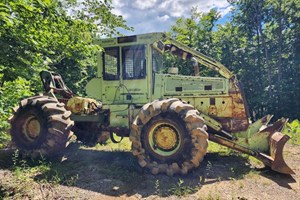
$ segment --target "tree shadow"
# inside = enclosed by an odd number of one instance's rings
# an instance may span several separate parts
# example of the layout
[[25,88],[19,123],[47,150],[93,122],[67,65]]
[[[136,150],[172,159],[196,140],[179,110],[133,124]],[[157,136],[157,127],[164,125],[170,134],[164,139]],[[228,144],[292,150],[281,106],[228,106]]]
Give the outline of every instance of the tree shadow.
[[[139,165],[135,157],[129,152],[122,152],[116,151],[110,152],[106,151],[102,151],[86,148],[78,148],[78,145],[73,145],[66,154],[67,159],[60,163],[54,161],[50,173],[40,174],[34,178],[38,181],[44,179],[52,179],[53,175],[62,176],[60,184],[67,185],[71,182],[73,186],[111,196],[120,196],[125,195],[127,196],[138,195],[143,198],[153,195],[164,197],[171,195],[191,194],[195,193],[204,185],[214,183],[218,181],[240,179],[251,170],[250,165],[246,158],[235,155],[225,156],[215,153],[211,153],[207,154],[204,160],[199,167],[188,174],[184,176],[178,175],[171,177],[161,174],[153,175],[147,170],[142,169]],[[76,181],[68,181],[69,179],[74,180],[74,177],[77,177]]]
[[[74,143],[68,148],[62,161],[58,161],[58,158],[54,159],[43,161],[49,168],[49,170],[45,170],[35,176],[34,180],[38,182],[42,182],[46,181],[52,183],[69,186],[72,186],[114,197],[123,196],[130,196],[137,195],[142,198],[148,197],[152,195],[163,197],[174,195],[194,194],[203,186],[222,181],[243,179],[245,175],[251,171],[255,171],[259,174],[270,179],[283,187],[290,189],[289,183],[295,181],[291,175],[284,175],[265,169],[254,169],[250,164],[247,157],[244,157],[239,154],[224,155],[216,153],[208,153],[199,167],[195,169],[185,176],[177,175],[171,177],[161,174],[153,175],[147,170],[145,170],[139,166],[137,160],[130,152],[118,151],[109,151],[97,150],[87,147],[83,148],[78,143]],[[41,164],[41,162],[32,162],[32,160],[28,160],[29,166],[36,166]],[[1,168],[9,169],[12,165],[6,164]]]
[[14,149],[4,148],[6,149],[0,149],[0,169],[6,169],[10,168],[13,163],[13,158],[12,160],[13,155],[16,150]]

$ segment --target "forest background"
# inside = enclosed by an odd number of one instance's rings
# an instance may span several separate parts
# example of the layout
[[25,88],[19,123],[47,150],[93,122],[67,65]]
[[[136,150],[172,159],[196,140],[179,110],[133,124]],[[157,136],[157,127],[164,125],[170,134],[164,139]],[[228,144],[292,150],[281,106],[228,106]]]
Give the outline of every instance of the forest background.
[[[102,37],[108,37],[120,35],[119,29],[131,30],[135,28],[128,26],[122,16],[117,15],[112,12],[113,7],[110,0],[90,0],[82,2],[75,0],[0,0],[0,148],[6,145],[10,137],[6,133],[9,128],[7,120],[11,115],[13,107],[23,98],[42,92],[42,85],[39,78],[39,71],[44,70],[50,70],[60,73],[68,86],[77,94],[84,95],[84,88],[87,81],[95,76],[95,54],[100,51],[101,47],[93,44],[93,40]],[[275,114],[275,119],[286,117],[297,121],[300,117],[300,0],[240,0],[231,2],[232,7],[231,18],[224,24],[217,23],[221,16],[214,8],[207,13],[200,12],[196,7],[191,10],[189,17],[182,17],[178,18],[167,34],[179,41],[201,52],[218,60],[234,72],[243,84],[251,115],[254,120],[266,114]],[[191,75],[194,71],[183,61],[179,69],[182,74]],[[201,68],[201,76],[210,75],[211,71]]]

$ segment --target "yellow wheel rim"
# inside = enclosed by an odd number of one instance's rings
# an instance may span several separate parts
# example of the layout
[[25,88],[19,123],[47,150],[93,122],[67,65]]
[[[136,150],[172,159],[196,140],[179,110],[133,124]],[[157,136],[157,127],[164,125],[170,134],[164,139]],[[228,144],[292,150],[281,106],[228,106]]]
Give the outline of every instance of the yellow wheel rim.
[[167,150],[171,149],[175,146],[177,142],[177,138],[176,133],[173,129],[167,126],[162,126],[157,128],[156,133],[154,136],[155,137],[155,141],[158,147],[162,149]]
[[23,132],[25,137],[30,141],[34,141],[40,135],[41,127],[39,120],[34,116],[30,116],[25,122],[23,128]]
[[170,156],[176,153],[177,151],[180,147],[180,143],[181,139],[180,136],[179,131],[173,124],[166,122],[159,122],[152,125],[149,130],[148,141],[151,148],[155,153],[161,156]]

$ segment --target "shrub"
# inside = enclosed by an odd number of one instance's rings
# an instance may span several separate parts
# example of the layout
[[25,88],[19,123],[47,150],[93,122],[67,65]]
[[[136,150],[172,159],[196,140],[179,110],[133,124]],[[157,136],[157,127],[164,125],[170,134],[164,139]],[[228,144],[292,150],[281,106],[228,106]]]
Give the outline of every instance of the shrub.
[[12,114],[12,109],[18,104],[19,100],[29,96],[33,96],[33,93],[30,86],[31,82],[26,80],[22,78],[17,78],[16,80],[9,82],[5,82],[1,88],[0,89],[0,148],[1,148],[5,147],[10,139],[10,137],[7,132],[10,127],[10,125],[8,121],[8,119]]

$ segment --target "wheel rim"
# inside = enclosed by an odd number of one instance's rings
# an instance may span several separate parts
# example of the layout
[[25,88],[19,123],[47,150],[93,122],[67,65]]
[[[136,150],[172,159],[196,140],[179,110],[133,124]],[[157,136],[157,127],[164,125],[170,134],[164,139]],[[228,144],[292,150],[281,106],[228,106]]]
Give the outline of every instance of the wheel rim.
[[165,122],[158,122],[160,123],[156,123],[151,127],[150,128],[148,138],[149,143],[151,148],[154,152],[155,153],[161,156],[169,156],[173,155],[177,152],[180,147],[181,138],[180,137],[179,130],[172,124]]
[[31,117],[28,117],[23,126],[23,133],[26,139],[31,142],[35,141],[39,136],[40,134],[41,129],[41,125],[37,117],[33,116],[29,116]]

